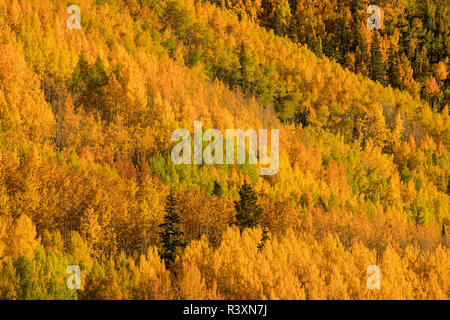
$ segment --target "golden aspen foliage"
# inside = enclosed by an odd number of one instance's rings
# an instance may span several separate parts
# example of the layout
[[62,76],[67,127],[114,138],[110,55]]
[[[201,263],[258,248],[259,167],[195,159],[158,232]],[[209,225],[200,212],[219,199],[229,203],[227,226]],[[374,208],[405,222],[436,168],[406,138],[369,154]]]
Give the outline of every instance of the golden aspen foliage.
[[163,300],[173,298],[173,292],[170,277],[170,273],[165,269],[165,265],[160,259],[155,247],[149,247],[146,256],[142,255],[139,259],[139,263],[137,267],[138,272],[137,276],[136,299],[148,299]]
[[21,255],[25,255],[29,257],[33,257],[34,251],[39,245],[39,241],[36,237],[36,231],[35,227],[33,223],[29,217],[25,215],[21,215],[13,222],[8,231],[8,236],[6,240],[7,248],[5,254],[11,258],[14,259]]
[[75,231],[70,234],[70,239],[67,250],[68,253],[77,263],[86,265],[87,267],[92,268],[93,262],[92,253],[92,249],[80,235],[78,232]]
[[[82,13],[81,29],[67,29],[67,2],[43,0],[0,1],[0,298],[10,299],[445,299],[450,298],[450,238],[449,165],[448,62],[440,56],[445,50],[442,40],[431,52],[416,38],[417,29],[406,42],[398,28],[381,30],[380,58],[387,68],[386,86],[367,78],[371,71],[371,32],[362,21],[343,3],[341,16],[329,2],[299,1],[198,1],[190,0],[130,1],[78,1]],[[279,172],[273,176],[259,175],[262,164],[173,164],[171,157],[173,131],[186,128],[193,138],[193,122],[202,120],[203,130],[252,129],[279,129]],[[186,247],[178,252],[172,267],[167,269],[159,254],[166,196],[171,190],[176,196]],[[263,214],[257,226],[241,230],[235,225],[237,193],[244,182],[251,183]],[[65,286],[67,265],[79,265],[82,271],[82,289],[69,293]],[[373,264],[381,269],[381,290],[368,290],[366,269]],[[343,25],[339,40],[328,33],[330,21]],[[387,13],[397,13],[399,21],[406,21],[400,10],[387,3]]]

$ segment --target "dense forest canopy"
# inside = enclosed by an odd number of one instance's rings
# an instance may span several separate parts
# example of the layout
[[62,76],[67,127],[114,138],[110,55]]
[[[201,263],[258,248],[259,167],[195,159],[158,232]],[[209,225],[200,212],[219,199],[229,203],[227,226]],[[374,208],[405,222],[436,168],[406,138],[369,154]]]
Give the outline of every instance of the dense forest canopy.
[[[359,73],[383,84],[408,91],[414,96],[419,95],[430,104],[434,110],[441,111],[450,101],[450,81],[447,75],[448,59],[450,51],[450,9],[446,1],[414,0],[382,1],[357,0],[327,1],[279,0],[210,0],[210,2],[231,10],[241,17],[245,17],[266,28],[272,30],[276,35],[288,37],[293,42],[304,44],[319,57],[325,56],[336,61],[353,72]],[[381,27],[377,32],[372,32],[366,27],[368,18],[374,13],[370,6],[379,6]]]
[[[0,0],[0,299],[450,299],[450,200],[449,40],[449,4],[445,1],[409,1],[213,0],[209,1],[191,0]],[[260,176],[261,163],[237,165],[175,165],[171,160],[172,132],[180,127],[192,131],[196,119],[207,128],[279,129],[279,169],[276,175]],[[383,28],[371,30],[366,26],[368,4],[377,4],[383,11]],[[381,290],[367,290],[367,266],[378,265],[382,274]],[[80,265],[82,281],[79,291],[66,288],[69,265]],[[75,3],[80,9],[80,28],[67,28],[68,7]]]

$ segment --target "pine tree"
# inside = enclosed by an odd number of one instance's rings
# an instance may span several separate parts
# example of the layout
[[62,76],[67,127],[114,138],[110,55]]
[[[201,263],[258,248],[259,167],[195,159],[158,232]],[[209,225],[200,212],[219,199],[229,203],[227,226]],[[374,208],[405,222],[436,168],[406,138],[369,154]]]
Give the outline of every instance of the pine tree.
[[321,36],[317,36],[319,37],[316,37],[316,43],[314,53],[318,56],[316,57],[322,58],[323,56],[323,49],[322,40]]
[[213,188],[212,195],[217,196],[221,196],[222,194],[222,189],[220,184],[216,181],[215,180]]
[[262,233],[262,236],[261,241],[258,245],[258,250],[261,251],[262,251],[265,246],[266,241],[271,239],[270,238],[270,237],[267,229],[265,228]]
[[87,79],[89,71],[89,66],[87,61],[83,52],[80,54],[78,61],[73,73],[70,85],[71,89],[74,90],[80,87],[81,84]]
[[378,81],[384,85],[385,83],[385,68],[383,60],[383,56],[381,51],[380,42],[377,32],[373,32],[373,36],[371,46],[371,59],[370,78],[374,81]]
[[240,65],[239,69],[240,73],[240,84],[244,92],[247,86],[248,82],[248,59],[244,42],[242,40],[239,53],[239,61]]
[[171,263],[175,260],[178,248],[182,248],[186,245],[182,237],[184,233],[180,230],[178,226],[181,221],[177,202],[172,192],[172,190],[166,198],[165,214],[164,218],[164,222],[158,226],[164,230],[159,233],[161,239],[161,243],[162,247],[160,253],[161,258],[165,261],[166,267],[169,267]]
[[92,67],[89,72],[87,80],[87,90],[88,88],[87,101],[85,102],[85,106],[92,106],[96,109],[101,112],[103,117],[109,120],[113,120],[111,118],[110,110],[106,110],[104,100],[105,94],[104,87],[108,84],[109,78],[106,73],[105,67],[101,58],[97,57],[96,63]]
[[245,181],[243,185],[239,188],[240,201],[234,201],[235,207],[237,213],[236,215],[237,223],[241,231],[245,228],[253,228],[257,226],[261,221],[263,216],[263,209],[259,206],[256,192],[253,190],[252,186]]
[[401,73],[399,63],[399,59],[396,52],[395,53],[392,47],[389,49],[388,68],[388,76],[389,84],[394,88],[401,88]]
[[288,36],[292,41],[296,43],[299,41],[298,38],[297,32],[298,28],[297,24],[298,24],[296,19],[295,17],[291,19],[288,30]]
[[310,113],[309,109],[300,107],[297,111],[294,116],[294,120],[296,124],[301,124],[303,128],[307,127],[309,124],[308,118],[309,118]]
[[322,41],[321,37],[316,35],[314,31],[312,36],[309,36],[307,33],[307,41],[306,39],[309,49],[318,57],[322,57],[323,52]]
[[282,18],[281,10],[278,8],[276,8],[271,22],[271,26],[275,34],[275,35],[282,36],[283,34],[283,29]]
[[369,76],[367,71],[368,67],[367,66],[369,59],[367,51],[368,51],[368,45],[366,40],[361,31],[358,28],[355,37],[355,70],[365,76]]
[[427,1],[425,8],[424,23],[425,28],[429,30],[435,30],[436,28],[436,5]]
[[95,64],[91,69],[88,76],[88,87],[89,89],[94,91],[98,89],[100,87],[107,85],[109,79],[106,73],[102,59],[98,56]]
[[392,131],[391,137],[392,143],[392,153],[394,149],[394,146],[400,146],[402,139],[404,131],[404,127],[402,118],[400,112],[398,112],[395,118],[394,127]]

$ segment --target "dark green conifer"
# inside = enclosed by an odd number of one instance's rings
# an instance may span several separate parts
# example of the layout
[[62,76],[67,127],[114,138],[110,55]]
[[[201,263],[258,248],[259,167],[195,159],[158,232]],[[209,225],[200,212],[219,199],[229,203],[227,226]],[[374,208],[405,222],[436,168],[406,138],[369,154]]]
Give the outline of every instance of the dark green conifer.
[[389,84],[394,88],[401,88],[401,77],[399,64],[399,60],[397,54],[399,53],[394,52],[392,46],[389,50],[388,71],[388,76]]
[[79,88],[82,83],[87,79],[89,71],[89,66],[87,61],[83,52],[82,52],[75,67],[70,84],[70,88],[73,90]]
[[88,76],[88,88],[91,90],[96,90],[100,87],[104,86],[108,83],[109,79],[106,73],[102,59],[98,56],[95,64],[91,69]]
[[245,228],[253,228],[257,226],[261,221],[263,216],[263,209],[259,206],[256,192],[253,189],[251,185],[246,182],[239,189],[240,200],[234,202],[237,215],[236,213],[237,225],[240,227],[241,231]]
[[383,60],[383,57],[380,44],[380,40],[377,32],[374,30],[371,46],[371,52],[372,58],[371,56],[370,78],[374,81],[378,81],[384,85],[385,83],[385,68]]
[[185,242],[182,237],[183,237],[184,233],[179,229],[179,225],[181,221],[177,202],[172,192],[172,190],[166,198],[164,222],[158,226],[163,229],[159,234],[161,241],[161,245],[160,256],[165,262],[166,267],[169,267],[171,263],[176,259],[177,249],[185,247]]
[[239,69],[240,73],[240,84],[243,90],[247,87],[248,81],[248,59],[246,50],[244,42],[242,40],[239,53],[239,61],[240,65]]
[[264,249],[266,241],[269,240],[270,240],[269,233],[268,235],[268,230],[265,228],[262,233],[262,236],[261,241],[258,245],[258,250],[261,251]]
[[222,189],[220,184],[216,181],[215,180],[213,188],[212,195],[219,196],[223,195],[222,194]]

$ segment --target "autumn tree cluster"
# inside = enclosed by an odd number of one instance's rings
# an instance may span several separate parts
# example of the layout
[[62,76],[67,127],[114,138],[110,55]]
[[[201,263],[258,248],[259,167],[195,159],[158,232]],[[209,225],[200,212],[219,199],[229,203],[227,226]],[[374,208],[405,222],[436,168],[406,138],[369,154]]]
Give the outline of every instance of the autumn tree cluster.
[[[392,87],[408,91],[413,95],[419,95],[431,104],[433,109],[440,111],[450,102],[450,83],[448,79],[450,43],[450,15],[448,3],[436,0],[392,1],[345,0],[337,1],[289,0],[256,0],[252,1],[238,0],[209,0],[210,2],[233,11],[242,19],[248,19],[272,31],[277,35],[287,37],[294,42],[304,44],[319,57],[326,56],[352,71],[369,77],[373,80]],[[381,9],[380,16],[381,28],[374,33],[366,27],[367,20],[374,12],[366,12],[370,5],[376,5]]]
[[[450,299],[450,183],[450,123],[448,107],[448,6],[438,1],[414,2],[405,11],[401,1],[385,1],[384,30],[364,30],[364,5],[354,1],[324,2],[310,1],[80,0],[81,30],[66,28],[68,0],[0,0],[0,299]],[[194,120],[202,120],[204,128],[280,129],[280,161],[277,175],[259,177],[260,165],[175,165],[170,158],[172,132],[180,127],[192,130]],[[79,265],[82,277],[82,289],[70,291],[66,285],[68,265]],[[378,265],[382,273],[381,290],[367,290],[367,266]]]

